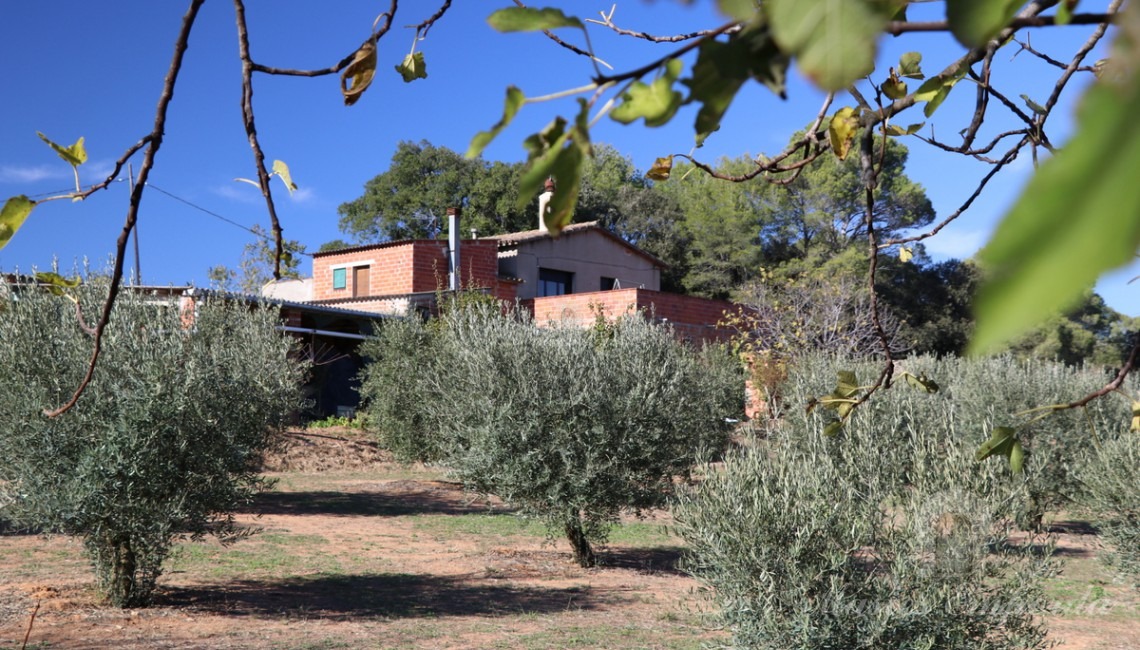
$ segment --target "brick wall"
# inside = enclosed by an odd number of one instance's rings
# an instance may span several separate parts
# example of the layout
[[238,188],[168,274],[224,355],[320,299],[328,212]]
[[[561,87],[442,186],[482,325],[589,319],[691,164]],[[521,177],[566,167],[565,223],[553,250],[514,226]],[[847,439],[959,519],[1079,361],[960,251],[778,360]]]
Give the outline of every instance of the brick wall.
[[532,312],[536,323],[543,327],[554,322],[586,327],[593,323],[599,307],[608,319],[635,312],[641,312],[673,327],[679,338],[696,342],[725,341],[731,336],[730,330],[716,327],[726,313],[741,309],[735,303],[636,288],[610,291],[582,293],[530,299],[519,303]]

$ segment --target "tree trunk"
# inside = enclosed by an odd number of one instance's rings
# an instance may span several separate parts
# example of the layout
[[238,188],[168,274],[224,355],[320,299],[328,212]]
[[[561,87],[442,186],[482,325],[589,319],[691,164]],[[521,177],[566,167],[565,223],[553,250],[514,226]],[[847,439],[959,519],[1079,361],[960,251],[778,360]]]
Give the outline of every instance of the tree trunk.
[[112,562],[112,574],[108,597],[113,605],[123,608],[134,605],[136,596],[135,582],[137,570],[137,558],[131,546],[129,539],[120,539],[114,546]]
[[581,567],[586,568],[592,567],[596,565],[596,556],[582,529],[580,517],[575,513],[567,522],[565,526],[566,535],[574,552],[575,559]]

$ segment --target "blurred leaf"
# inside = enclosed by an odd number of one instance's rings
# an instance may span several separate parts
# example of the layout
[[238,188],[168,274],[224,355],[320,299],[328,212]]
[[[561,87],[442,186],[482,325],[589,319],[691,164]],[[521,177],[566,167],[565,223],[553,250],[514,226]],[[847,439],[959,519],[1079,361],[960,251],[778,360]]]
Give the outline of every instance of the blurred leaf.
[[487,20],[491,27],[500,32],[520,32],[548,30],[564,27],[574,27],[585,30],[584,24],[576,17],[568,17],[560,9],[552,8],[509,7],[494,12]]
[[505,128],[509,125],[525,102],[525,96],[520,89],[512,85],[507,88],[503,114],[502,118],[488,131],[479,132],[472,140],[468,150],[465,154],[467,158],[474,158],[479,156],[490,142]]
[[650,169],[645,175],[648,178],[655,181],[664,181],[669,179],[673,163],[673,155],[656,158],[654,163]]
[[719,129],[720,122],[742,85],[750,79],[757,81],[784,99],[788,58],[775,46],[766,27],[756,27],[730,36],[727,42],[708,40],[701,44],[696,64],[692,68],[691,77],[681,81],[691,90],[686,102],[697,102],[701,104],[695,123],[697,145],[701,146],[708,135]]
[[783,52],[795,55],[800,69],[824,90],[835,91],[841,90],[873,70],[878,38],[898,7],[897,3],[874,0],[768,0],[765,4],[773,36]]
[[1058,4],[1055,16],[1055,23],[1058,25],[1066,25],[1070,23],[1072,18],[1072,13],[1077,3],[1076,0],[1063,0]]
[[826,437],[835,437],[842,431],[844,424],[842,420],[834,420],[826,424],[823,433]]
[[746,22],[757,18],[758,8],[755,0],[717,0],[717,4],[720,11],[727,16],[737,21]]
[[923,79],[924,75],[921,70],[922,55],[918,52],[907,52],[900,57],[899,62],[898,74],[904,78],[919,79]]
[[1017,13],[1026,0],[947,0],[947,17],[952,32],[959,42],[969,48],[981,48],[999,33]]
[[1010,427],[996,427],[993,431],[990,438],[977,449],[975,456],[978,461],[982,461],[994,454],[1008,456],[1012,449],[1013,444],[1017,439],[1015,429]]
[[407,54],[400,65],[395,66],[395,70],[399,73],[405,83],[409,83],[417,79],[427,78],[426,65],[423,52],[415,52]]
[[[284,183],[286,187],[291,194],[298,189],[297,185],[292,180],[289,168],[286,163],[280,160],[274,160],[272,167],[273,173],[279,176]],[[240,181],[245,179],[236,179]]]
[[837,372],[838,379],[837,392],[845,398],[851,398],[859,392],[860,388],[856,375],[853,371],[841,370]]
[[654,127],[666,124],[676,113],[682,102],[682,93],[673,90],[673,85],[679,76],[684,64],[680,59],[670,59],[663,67],[663,73],[650,84],[639,81],[635,81],[624,95],[622,103],[611,111],[611,118],[623,124],[628,124],[640,118],[644,118],[646,126]]
[[[1130,262],[1140,244],[1140,183],[1136,182],[1135,170],[1140,168],[1140,93],[1140,49],[1117,47],[1111,65],[1121,64],[1121,76],[1107,74],[1089,89],[1082,103],[1074,137],[1035,173],[1017,201],[978,256],[989,278],[980,287],[975,303],[977,325],[969,351],[982,354],[1023,333],[1052,314],[1073,304],[1101,273]],[[1135,5],[1129,5],[1120,21],[1127,40],[1140,34],[1140,16]]]
[[234,181],[246,183],[258,188],[260,191],[260,184],[257,182],[250,179],[238,177],[239,178],[234,178]]
[[845,107],[838,110],[829,122],[828,131],[833,151],[839,160],[845,160],[859,127],[856,108]]
[[67,289],[73,289],[78,287],[81,283],[81,278],[77,276],[70,280],[59,274],[52,272],[38,272],[34,274],[37,282],[47,285],[48,291],[54,295],[59,296],[64,296]]
[[1024,455],[1024,450],[1020,440],[1015,439],[1010,448],[1009,457],[1010,467],[1014,474],[1018,474],[1023,471]]
[[6,246],[28,217],[37,203],[23,194],[7,199],[3,207],[0,211],[0,249]]
[[904,263],[909,262],[913,257],[913,250],[909,248],[904,246],[900,246],[898,254],[899,256],[899,260]]
[[904,128],[893,124],[888,124],[885,129],[888,136],[899,136],[912,135],[918,132],[923,127],[925,123],[911,124]]
[[80,137],[75,144],[68,147],[61,146],[48,138],[41,132],[37,131],[37,135],[46,143],[66,162],[74,167],[81,165],[86,162],[88,158],[84,142],[84,137]]
[[1025,94],[1021,94],[1020,96],[1028,107],[1035,113],[1038,115],[1045,115],[1047,112],[1045,108],[1031,99]]
[[345,105],[350,106],[356,103],[371,83],[375,74],[377,63],[377,56],[375,44],[372,40],[366,40],[355,53],[352,62],[341,72],[341,88],[344,99]]
[[[553,177],[558,186],[548,206],[548,212],[542,216],[547,228],[553,236],[557,236],[572,220],[580,189],[583,167],[591,152],[588,128],[588,103],[583,99],[579,99],[579,113],[572,128],[564,131],[565,120],[559,118],[540,133],[526,139],[532,156],[520,180],[519,205],[524,207],[536,193],[547,178]],[[550,142],[550,138],[557,134],[557,138]]]
[[1131,411],[1132,419],[1131,417],[1130,431],[1140,431],[1140,402],[1135,401],[1132,402]]
[[922,101],[927,103],[923,113],[929,118],[937,109],[945,99],[956,83],[963,78],[968,70],[968,66],[961,66],[952,73],[942,73],[926,80],[915,92],[914,96],[916,101]]

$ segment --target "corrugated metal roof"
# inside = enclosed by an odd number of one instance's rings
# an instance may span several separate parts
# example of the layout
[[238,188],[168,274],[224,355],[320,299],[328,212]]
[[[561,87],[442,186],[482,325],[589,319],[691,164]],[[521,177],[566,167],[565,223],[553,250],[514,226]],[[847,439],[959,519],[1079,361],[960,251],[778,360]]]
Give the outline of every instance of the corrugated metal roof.
[[[559,237],[571,236],[591,232],[597,232],[626,248],[632,252],[641,256],[660,268],[668,268],[667,264],[655,256],[626,241],[607,229],[598,225],[598,221],[574,223],[563,228]],[[536,229],[533,230],[489,236],[482,239],[496,239],[499,243],[500,249],[526,242],[540,240],[546,238],[554,238],[548,231]]]

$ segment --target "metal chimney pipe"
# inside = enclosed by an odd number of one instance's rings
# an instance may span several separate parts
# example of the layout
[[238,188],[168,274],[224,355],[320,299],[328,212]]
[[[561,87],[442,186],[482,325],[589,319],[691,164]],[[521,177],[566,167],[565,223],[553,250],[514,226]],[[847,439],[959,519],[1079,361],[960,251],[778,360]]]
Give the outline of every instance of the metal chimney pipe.
[[460,234],[459,225],[461,210],[459,207],[447,207],[449,239],[449,290],[454,291],[460,290]]

